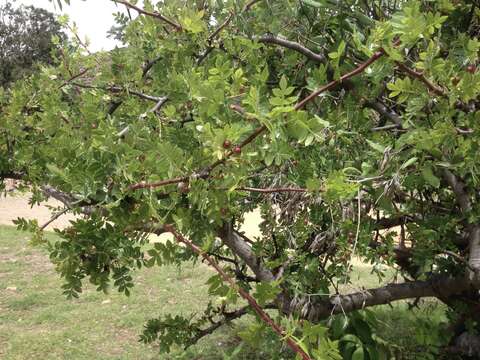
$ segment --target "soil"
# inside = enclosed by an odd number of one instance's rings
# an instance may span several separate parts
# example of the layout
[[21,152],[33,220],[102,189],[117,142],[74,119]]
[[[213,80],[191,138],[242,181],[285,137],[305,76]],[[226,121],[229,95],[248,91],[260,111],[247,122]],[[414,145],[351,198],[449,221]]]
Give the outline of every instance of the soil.
[[[0,197],[0,225],[14,225],[12,221],[20,217],[30,220],[37,219],[40,226],[41,226],[52,218],[50,209],[46,206],[54,207],[63,206],[60,202],[52,199],[40,206],[36,205],[32,207],[28,202],[29,197],[27,193],[22,195],[10,193],[6,197],[4,196]],[[46,229],[51,230],[54,228],[64,228],[70,225],[69,221],[75,218],[70,214],[65,214],[48,225]]]
[[[9,192],[7,196],[0,197],[0,225],[14,225],[12,221],[20,217],[30,220],[37,219],[39,226],[41,226],[51,219],[52,216],[49,207],[55,207],[62,206],[62,203],[52,199],[40,206],[36,205],[32,207],[28,202],[29,197],[28,194],[21,194]],[[259,226],[260,212],[256,210],[245,215],[245,221],[240,230],[245,231],[246,235],[252,238],[260,236]],[[46,230],[51,230],[54,228],[64,229],[70,225],[70,221],[76,218],[70,214],[64,214],[46,227]],[[166,233],[159,238],[171,238]],[[153,242],[158,237],[152,236]]]

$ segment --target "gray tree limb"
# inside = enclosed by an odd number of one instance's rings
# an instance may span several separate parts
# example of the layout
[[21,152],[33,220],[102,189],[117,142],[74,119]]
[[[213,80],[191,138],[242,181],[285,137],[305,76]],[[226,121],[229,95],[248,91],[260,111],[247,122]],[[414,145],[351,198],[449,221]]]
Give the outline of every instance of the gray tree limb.
[[326,63],[326,57],[322,54],[318,54],[314,52],[302,45],[296,42],[291,41],[271,34],[267,34],[257,38],[257,42],[265,44],[272,44],[276,45],[293,50],[302,54],[312,61],[323,63]]
[[437,276],[426,281],[421,280],[396,284],[390,284],[380,288],[370,289],[346,295],[337,295],[331,296],[326,300],[315,300],[310,297],[305,297],[291,302],[289,312],[299,312],[302,317],[314,322],[319,321],[328,317],[333,314],[343,313],[347,313],[373,306],[391,303],[391,302],[405,299],[431,297],[446,297],[466,291],[475,288],[472,282],[463,277],[453,278],[441,275],[443,276]]

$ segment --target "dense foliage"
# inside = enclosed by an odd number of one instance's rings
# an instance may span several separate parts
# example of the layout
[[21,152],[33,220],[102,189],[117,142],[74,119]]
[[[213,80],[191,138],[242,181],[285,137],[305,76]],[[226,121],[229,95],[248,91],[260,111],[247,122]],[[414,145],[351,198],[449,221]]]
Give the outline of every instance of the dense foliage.
[[[82,43],[63,47],[63,57],[3,95],[0,135],[0,172],[4,178],[16,178],[33,191],[32,203],[52,196],[65,204],[65,210],[84,215],[60,232],[63,241],[49,244],[50,256],[65,281],[64,293],[77,298],[86,279],[105,292],[111,285],[127,295],[134,290],[131,273],[135,268],[183,262],[199,257],[219,271],[208,281],[212,302],[203,315],[162,317],[148,322],[141,340],[148,342],[158,341],[165,352],[173,345],[188,346],[225,324],[250,312],[257,315],[258,324],[243,333],[245,340],[257,341],[275,334],[303,359],[378,359],[394,357],[391,347],[376,333],[375,318],[366,308],[404,299],[436,298],[448,306],[449,328],[412,358],[449,358],[475,356],[479,351],[480,225],[478,203],[480,124],[478,116],[480,73],[477,68],[480,45],[478,39],[480,11],[474,1],[305,0],[145,1],[143,7],[117,0],[118,5],[129,7],[133,19],[118,15],[126,46],[108,53],[89,54]],[[345,283],[354,283],[352,260],[358,258],[371,264],[383,282],[376,288],[344,294]],[[250,240],[240,229],[246,214],[257,209],[262,213],[261,236]],[[174,240],[147,246],[147,233],[173,232]],[[36,242],[42,242],[41,230],[36,223],[18,220],[19,227],[32,229]],[[395,279],[383,277],[388,266],[399,271]]]
[[12,2],[7,2],[0,6],[0,87],[5,87],[10,83],[23,77],[29,75],[35,70],[34,65],[40,62],[52,64],[52,51],[59,48],[51,38],[55,37],[57,42],[65,38],[62,28],[60,24],[51,13],[43,9],[30,6],[27,7],[23,6],[15,7]]

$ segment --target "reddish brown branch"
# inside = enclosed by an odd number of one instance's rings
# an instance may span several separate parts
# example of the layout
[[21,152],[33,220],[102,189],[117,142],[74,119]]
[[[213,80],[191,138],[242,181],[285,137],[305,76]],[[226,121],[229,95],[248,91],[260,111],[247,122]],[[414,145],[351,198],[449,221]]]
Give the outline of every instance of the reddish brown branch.
[[361,73],[373,63],[385,55],[385,49],[381,49],[376,52],[366,61],[350,72],[340,77],[339,79],[332,81],[326,85],[318,89],[311,94],[300,102],[295,105],[295,110],[299,110],[303,108],[306,104],[324,92],[340,84],[344,81],[353,77]]
[[157,12],[150,12],[130,3],[130,2],[122,0],[114,0],[114,2],[122,4],[129,8],[136,10],[139,13],[144,15],[153,17],[159,19],[175,28],[178,31],[183,31],[182,26],[173,21],[169,19]]
[[206,253],[190,241],[185,238],[177,231],[173,225],[169,224],[164,226],[166,231],[172,233],[178,243],[182,243],[189,247],[193,251],[200,256],[211,266],[216,270],[225,282],[229,283],[231,287],[237,291],[241,297],[247,301],[250,306],[256,313],[264,323],[271,327],[273,331],[286,341],[287,345],[297,354],[301,356],[302,359],[307,360],[311,360],[308,354],[303,350],[300,347],[292,338],[287,335],[284,331],[262,308],[251,295],[242,288]]
[[67,85],[68,84],[72,81],[82,76],[88,72],[92,68],[87,67],[77,74],[74,75],[58,87],[60,89]]
[[439,87],[435,85],[427,79],[423,73],[417,72],[412,69],[411,69],[402,63],[398,62],[396,62],[397,65],[399,69],[406,73],[410,76],[419,80],[425,84],[428,88],[430,90],[437,95],[442,96],[446,95],[445,94],[444,90]]

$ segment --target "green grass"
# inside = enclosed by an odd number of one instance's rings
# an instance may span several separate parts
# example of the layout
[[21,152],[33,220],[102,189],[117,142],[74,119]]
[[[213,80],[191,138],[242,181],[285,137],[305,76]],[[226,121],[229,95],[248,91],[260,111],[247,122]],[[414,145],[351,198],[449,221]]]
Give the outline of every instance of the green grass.
[[[11,227],[0,226],[0,359],[169,359],[187,356],[180,348],[168,356],[159,355],[159,349],[153,346],[148,346],[138,342],[138,337],[146,320],[168,313],[185,315],[203,310],[208,301],[205,283],[211,272],[206,266],[187,264],[180,269],[173,266],[167,266],[160,268],[143,269],[135,273],[135,286],[130,297],[114,292],[105,295],[88,284],[78,300],[67,300],[61,293],[61,280],[50,263],[46,253],[28,245],[28,234],[20,232]],[[226,334],[223,330],[223,334],[213,335],[201,341],[190,351],[199,359],[218,359],[218,344]]]
[[[137,341],[146,320],[169,313],[189,315],[195,312],[200,313],[209,301],[205,282],[212,273],[205,265],[188,263],[180,269],[173,266],[156,267],[137,271],[134,275],[135,286],[129,298],[113,291],[106,295],[87,284],[79,299],[67,300],[61,293],[61,280],[50,263],[46,252],[28,245],[29,234],[18,231],[12,227],[0,226],[0,358],[5,360],[30,359],[213,359],[223,359],[222,353],[230,351],[240,342],[233,329],[225,327],[205,338],[186,352],[181,349],[176,349],[168,355],[160,354],[158,347],[145,345]],[[418,318],[430,316],[443,317],[443,309],[435,306],[433,311],[422,310],[415,313],[408,311],[405,302],[391,308],[386,306],[376,310],[385,336],[389,339],[406,346],[412,345],[411,332]],[[378,281],[367,266],[357,263],[353,266],[364,287],[378,286]],[[248,350],[242,353],[241,358],[260,359],[259,355],[254,355]],[[248,318],[240,321],[241,326],[248,324]],[[51,239],[56,235],[48,234]]]

